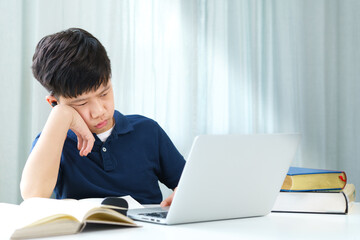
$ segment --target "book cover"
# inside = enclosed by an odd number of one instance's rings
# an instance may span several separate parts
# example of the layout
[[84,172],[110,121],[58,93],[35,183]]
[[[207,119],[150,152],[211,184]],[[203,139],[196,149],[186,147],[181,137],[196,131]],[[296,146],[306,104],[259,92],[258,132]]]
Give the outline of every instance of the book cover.
[[343,214],[347,214],[352,205],[355,200],[355,188],[354,184],[347,184],[345,188],[341,192],[331,191],[303,192],[280,192],[273,207],[272,212],[281,212],[304,213],[322,213]]
[[344,171],[328,170],[307,168],[295,167],[290,167],[280,191],[308,191],[331,190],[336,190],[341,191],[345,187],[347,180],[346,175]]

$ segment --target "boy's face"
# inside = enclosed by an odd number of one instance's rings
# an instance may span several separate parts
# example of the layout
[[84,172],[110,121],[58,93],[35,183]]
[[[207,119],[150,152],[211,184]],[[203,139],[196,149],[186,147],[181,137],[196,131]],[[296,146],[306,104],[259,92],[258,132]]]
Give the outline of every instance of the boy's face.
[[98,134],[106,131],[113,127],[114,123],[113,115],[114,113],[114,98],[112,85],[110,80],[107,85],[102,84],[97,90],[88,92],[81,95],[75,98],[67,98],[59,96],[59,103],[68,105],[74,108],[78,112],[85,122],[89,128],[92,133]]

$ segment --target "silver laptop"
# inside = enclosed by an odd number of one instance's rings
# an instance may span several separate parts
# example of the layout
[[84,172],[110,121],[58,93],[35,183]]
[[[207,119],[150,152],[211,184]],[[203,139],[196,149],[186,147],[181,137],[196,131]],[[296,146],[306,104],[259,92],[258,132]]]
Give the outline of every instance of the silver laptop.
[[162,224],[176,224],[260,216],[270,213],[290,165],[295,156],[300,138],[299,134],[257,134],[255,135],[205,135],[197,136],[194,141],[171,206],[166,208],[149,208],[128,210],[128,216],[134,220],[147,221]]

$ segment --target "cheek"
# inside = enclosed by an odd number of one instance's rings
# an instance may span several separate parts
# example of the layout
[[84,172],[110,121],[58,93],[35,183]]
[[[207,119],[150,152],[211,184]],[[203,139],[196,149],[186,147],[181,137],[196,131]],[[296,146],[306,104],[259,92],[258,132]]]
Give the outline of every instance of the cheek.
[[77,109],[77,111],[81,117],[85,122],[88,126],[90,122],[90,112],[86,109]]
[[114,104],[115,103],[111,102],[107,104],[107,108],[109,111],[113,111],[114,109]]
[[114,100],[112,96],[110,96],[105,100],[104,104],[105,108],[110,111],[114,110]]

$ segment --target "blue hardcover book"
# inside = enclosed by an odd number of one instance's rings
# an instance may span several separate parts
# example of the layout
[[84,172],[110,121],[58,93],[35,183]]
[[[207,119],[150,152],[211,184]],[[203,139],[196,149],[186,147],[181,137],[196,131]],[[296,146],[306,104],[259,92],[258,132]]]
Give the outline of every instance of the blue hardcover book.
[[334,170],[315,169],[311,168],[295,167],[290,167],[281,189],[281,191],[323,191],[327,190],[336,191],[336,190],[341,191],[345,187],[347,180],[346,175],[344,171]]

